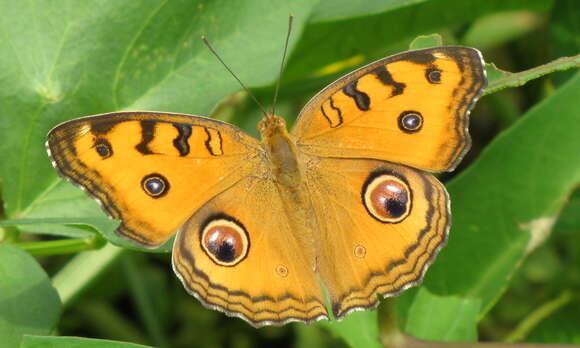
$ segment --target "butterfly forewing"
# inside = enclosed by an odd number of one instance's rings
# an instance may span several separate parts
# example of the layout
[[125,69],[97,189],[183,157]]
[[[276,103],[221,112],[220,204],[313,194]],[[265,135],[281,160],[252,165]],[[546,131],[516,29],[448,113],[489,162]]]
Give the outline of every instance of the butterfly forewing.
[[123,221],[117,231],[121,235],[143,246],[152,247],[159,245],[169,238],[196,209],[216,194],[226,189],[250,173],[256,165],[260,147],[258,142],[231,125],[206,118],[175,114],[144,112],[127,112],[86,117],[67,122],[56,127],[49,133],[47,145],[54,166],[62,176],[84,189],[98,201],[109,215]]
[[456,166],[470,146],[470,140],[467,128],[469,111],[481,93],[486,83],[483,61],[478,50],[464,47],[441,47],[402,53],[374,62],[339,79],[314,97],[301,112],[292,133],[297,139],[297,144],[301,151],[315,156],[354,158],[374,158],[408,165],[428,171],[440,171],[451,170]]

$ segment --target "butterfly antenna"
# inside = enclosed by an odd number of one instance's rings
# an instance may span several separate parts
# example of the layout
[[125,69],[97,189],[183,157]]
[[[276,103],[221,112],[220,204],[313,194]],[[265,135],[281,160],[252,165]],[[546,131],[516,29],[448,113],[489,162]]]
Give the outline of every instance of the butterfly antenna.
[[256,103],[262,112],[265,116],[269,116],[266,110],[251,91],[244,84],[236,75],[230,68],[222,59],[218,54],[213,48],[205,36],[202,36],[201,39],[208,48],[216,57],[233,77],[235,78],[242,87],[252,98]]
[[288,24],[288,29],[286,39],[285,41],[283,55],[278,78],[275,90],[272,107],[272,114],[275,115],[275,111],[277,100],[280,84],[284,67],[285,60],[291,32],[292,29],[293,15],[289,15]]

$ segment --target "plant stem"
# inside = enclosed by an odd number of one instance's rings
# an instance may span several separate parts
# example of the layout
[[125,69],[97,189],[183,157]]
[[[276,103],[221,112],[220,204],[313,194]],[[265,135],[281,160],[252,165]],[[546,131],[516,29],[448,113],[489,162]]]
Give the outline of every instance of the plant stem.
[[503,89],[511,87],[518,87],[523,85],[532,79],[536,79],[544,75],[557,71],[580,67],[580,54],[572,57],[562,57],[540,66],[531,69],[516,73],[504,72],[505,76],[497,79],[490,83],[484,91],[484,95],[491,94]]
[[572,293],[568,290],[564,290],[558,297],[545,303],[530,314],[505,338],[504,342],[516,342],[521,341],[526,338],[531,331],[543,320],[568,303],[572,300]]
[[105,240],[97,235],[95,235],[89,238],[82,238],[64,239],[48,241],[42,241],[28,242],[14,243],[14,245],[26,251],[33,256],[42,256],[66,254],[89,250],[93,250],[101,247],[105,244]]

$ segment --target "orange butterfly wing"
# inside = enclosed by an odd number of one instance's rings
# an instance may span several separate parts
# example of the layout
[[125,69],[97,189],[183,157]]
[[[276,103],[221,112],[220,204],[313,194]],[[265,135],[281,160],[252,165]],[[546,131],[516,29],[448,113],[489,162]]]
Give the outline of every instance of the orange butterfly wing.
[[311,100],[301,112],[292,133],[300,150],[308,154],[325,157],[360,158],[371,158],[406,164],[423,170],[434,171],[453,170],[470,146],[470,139],[467,130],[469,110],[480,95],[486,83],[481,55],[476,49],[462,47],[439,47],[429,49],[410,51],[388,57],[370,64],[347,75],[328,86]]
[[[425,271],[446,241],[450,223],[449,199],[444,186],[432,175],[404,166],[378,160],[322,158],[308,174],[308,186],[311,193],[312,211],[318,225],[318,237],[322,246],[319,251],[318,268],[322,279],[328,291],[335,317],[341,318],[354,310],[372,308],[378,304],[378,295],[392,296],[420,282]],[[382,195],[388,198],[390,192],[396,192],[397,187],[401,192],[390,196],[393,200],[385,207]]]
[[212,199],[199,209],[183,226],[175,239],[173,251],[173,267],[186,289],[208,307],[222,311],[229,315],[243,318],[254,326],[279,325],[292,321],[310,322],[328,318],[318,278],[314,270],[316,262],[316,250],[311,239],[313,231],[312,221],[304,217],[310,212],[298,205],[294,206],[279,190],[265,165],[230,189]]
[[175,114],[147,112],[122,112],[81,118],[61,124],[49,132],[47,147],[55,168],[66,179],[81,187],[97,200],[112,218],[123,220],[117,231],[120,235],[147,247],[155,247],[167,240],[195,210],[212,197],[231,186],[252,171],[258,155],[259,143],[232,125],[206,118]]
[[439,47],[406,52],[377,61],[351,73],[331,84],[311,100],[300,114],[292,133],[298,150],[305,156],[306,179],[314,216],[319,227],[317,234],[319,249],[318,270],[330,296],[334,315],[340,319],[353,310],[375,307],[378,302],[377,295],[392,296],[420,282],[424,273],[446,240],[450,222],[449,198],[443,185],[433,176],[422,171],[438,171],[453,170],[471,144],[467,128],[469,111],[481,93],[486,83],[483,61],[478,50],[462,47]]

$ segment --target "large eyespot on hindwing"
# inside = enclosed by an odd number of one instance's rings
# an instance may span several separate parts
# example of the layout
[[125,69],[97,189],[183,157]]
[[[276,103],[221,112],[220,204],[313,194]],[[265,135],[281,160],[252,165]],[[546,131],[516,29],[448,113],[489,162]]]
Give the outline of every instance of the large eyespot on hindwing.
[[168,193],[170,186],[169,181],[162,175],[157,173],[153,173],[144,177],[141,182],[141,186],[146,194],[153,198],[158,198],[162,197]]
[[201,227],[200,236],[201,247],[212,261],[218,265],[230,267],[239,263],[247,257],[250,245],[250,241],[246,230],[242,223],[231,217],[223,214],[220,214],[209,218]]
[[362,188],[362,202],[369,214],[378,221],[385,223],[398,223],[404,220],[410,214],[412,207],[412,192],[406,180],[402,177],[389,172],[383,171],[379,172],[371,173],[365,182]]

